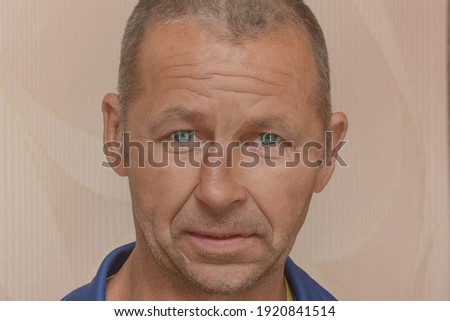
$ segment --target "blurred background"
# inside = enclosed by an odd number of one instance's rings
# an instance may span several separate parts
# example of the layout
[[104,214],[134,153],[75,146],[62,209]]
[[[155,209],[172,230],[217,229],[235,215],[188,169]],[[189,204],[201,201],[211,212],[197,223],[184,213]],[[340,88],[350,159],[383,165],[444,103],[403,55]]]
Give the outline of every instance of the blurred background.
[[[448,97],[448,4],[446,0],[307,0],[323,27],[328,42],[332,72],[333,109],[346,112],[350,121],[349,142],[340,153],[350,167],[336,169],[334,177],[325,191],[314,198],[309,214],[292,253],[294,260],[340,300],[450,300],[449,112]],[[116,88],[121,39],[126,21],[137,1],[85,0],[0,0],[0,300],[58,300],[70,291],[92,279],[101,261],[110,250],[134,239],[134,234],[127,180],[116,176],[111,169],[102,168],[102,125],[101,102],[104,94]]]

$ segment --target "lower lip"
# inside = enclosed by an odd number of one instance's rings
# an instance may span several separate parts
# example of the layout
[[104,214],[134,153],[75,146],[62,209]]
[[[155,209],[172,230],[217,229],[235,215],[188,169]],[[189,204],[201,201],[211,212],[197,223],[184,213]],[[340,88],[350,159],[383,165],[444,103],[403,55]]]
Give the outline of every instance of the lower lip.
[[234,236],[227,238],[215,238],[204,235],[192,233],[188,234],[189,239],[194,246],[203,252],[214,254],[224,254],[236,252],[241,251],[248,247],[252,244],[255,237],[254,235],[246,236]]

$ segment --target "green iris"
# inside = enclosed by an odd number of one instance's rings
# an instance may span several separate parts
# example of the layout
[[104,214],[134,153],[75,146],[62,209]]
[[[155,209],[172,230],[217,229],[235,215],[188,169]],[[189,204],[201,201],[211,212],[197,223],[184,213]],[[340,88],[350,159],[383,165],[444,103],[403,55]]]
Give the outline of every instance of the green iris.
[[179,143],[190,143],[194,136],[194,132],[192,131],[179,131],[174,133],[174,140]]
[[272,145],[277,143],[280,137],[277,135],[270,133],[265,133],[260,135],[260,140],[262,145]]

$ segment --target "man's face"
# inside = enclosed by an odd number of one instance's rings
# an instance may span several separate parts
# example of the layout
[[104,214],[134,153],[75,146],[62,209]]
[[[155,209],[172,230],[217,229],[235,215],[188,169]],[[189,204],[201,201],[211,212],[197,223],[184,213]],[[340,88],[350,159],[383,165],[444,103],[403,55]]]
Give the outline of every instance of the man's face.
[[[200,27],[185,22],[153,26],[141,47],[139,65],[139,82],[143,90],[129,107],[126,131],[131,133],[131,141],[154,142],[153,152],[155,160],[161,160],[165,151],[169,157],[169,166],[162,168],[148,166],[139,169],[137,148],[130,149],[131,163],[128,173],[137,233],[137,248],[145,248],[153,269],[163,270],[168,277],[184,281],[193,286],[213,293],[232,294],[251,287],[274,275],[282,275],[282,266],[304,221],[320,170],[300,165],[290,169],[285,164],[306,141],[323,141],[323,124],[311,102],[316,82],[316,74],[314,60],[305,38],[293,31],[285,30],[237,45],[219,41]],[[263,161],[249,168],[239,167],[239,162],[247,158],[237,149],[222,158],[223,163],[220,167],[197,166],[187,163],[184,168],[173,163],[174,156],[186,161],[191,153],[202,153],[188,149],[194,140],[202,142],[213,141],[222,144],[224,151],[231,142],[255,142],[259,145],[250,149],[264,160],[267,155],[267,146],[275,146],[285,141],[293,142],[284,149],[284,156],[276,155],[272,159],[277,166],[269,166]],[[163,147],[163,142],[172,142],[181,148],[180,155]],[[231,157],[234,165],[228,168],[225,163]]]

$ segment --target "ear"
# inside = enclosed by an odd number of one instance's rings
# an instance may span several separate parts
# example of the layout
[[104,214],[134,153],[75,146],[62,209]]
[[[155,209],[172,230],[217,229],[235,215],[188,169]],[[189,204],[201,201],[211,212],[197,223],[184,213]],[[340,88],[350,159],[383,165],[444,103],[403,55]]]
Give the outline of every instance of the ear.
[[322,191],[330,180],[335,168],[336,157],[339,151],[343,146],[348,127],[348,120],[345,114],[341,112],[336,112],[331,115],[330,122],[330,126],[325,140],[326,148],[324,163],[318,172],[316,183],[314,188],[314,192],[318,193]]
[[104,153],[110,165],[118,175],[123,176],[121,177],[127,176],[127,172],[124,166],[124,158],[123,147],[121,143],[122,138],[119,135],[120,124],[119,117],[120,113],[119,108],[119,99],[117,95],[113,93],[108,93],[103,100],[102,106],[104,130],[103,135]]

